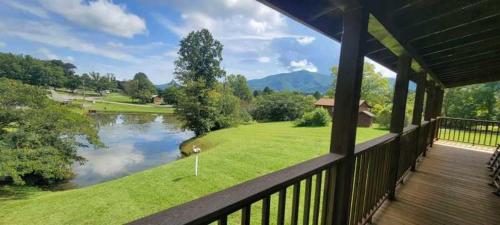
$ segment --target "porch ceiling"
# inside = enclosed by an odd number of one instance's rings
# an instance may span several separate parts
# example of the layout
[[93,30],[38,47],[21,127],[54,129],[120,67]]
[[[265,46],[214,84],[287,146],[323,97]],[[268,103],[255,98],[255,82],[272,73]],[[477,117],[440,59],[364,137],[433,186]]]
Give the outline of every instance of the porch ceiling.
[[[343,0],[318,0],[314,1],[298,0],[258,0],[339,42],[342,36],[342,14],[351,8],[355,8],[363,5],[369,10],[372,16],[369,27],[370,36],[367,42],[366,51],[366,56],[393,70],[397,69],[398,56],[404,48],[418,64],[414,69],[427,71],[437,83],[447,87],[452,87],[500,80],[500,25],[500,1],[496,0]],[[381,34],[377,24],[381,24],[382,28],[387,35]]]

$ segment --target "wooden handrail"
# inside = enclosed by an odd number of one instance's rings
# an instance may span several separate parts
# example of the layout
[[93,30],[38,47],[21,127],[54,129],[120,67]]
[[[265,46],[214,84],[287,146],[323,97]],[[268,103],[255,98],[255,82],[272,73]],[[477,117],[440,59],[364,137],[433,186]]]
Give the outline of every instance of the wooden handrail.
[[166,210],[157,213],[129,223],[133,225],[159,224],[172,225],[208,224],[222,217],[240,209],[285,188],[332,165],[342,160],[343,156],[331,153],[298,164],[242,183],[229,188],[200,198]]
[[500,121],[487,120],[473,119],[458,118],[454,117],[438,117],[438,119],[449,119],[453,120],[470,121],[478,122],[493,123],[499,123],[500,125]]

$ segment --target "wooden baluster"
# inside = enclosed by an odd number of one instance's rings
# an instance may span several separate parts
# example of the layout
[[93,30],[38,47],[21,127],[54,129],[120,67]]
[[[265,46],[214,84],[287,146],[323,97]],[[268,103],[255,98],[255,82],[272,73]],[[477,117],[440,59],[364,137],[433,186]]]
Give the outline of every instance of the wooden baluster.
[[291,225],[297,225],[298,219],[299,208],[300,198],[300,182],[299,182],[295,184],[294,185],[293,190],[292,209],[291,221]]
[[270,204],[271,200],[270,196],[266,197],[262,200],[262,211],[261,224],[264,225],[269,225],[270,213]]
[[309,223],[310,208],[311,198],[311,191],[312,181],[312,177],[308,177],[306,180],[305,187],[304,205],[303,220],[303,225],[308,225]]
[[227,216],[228,215],[224,216],[218,220],[218,225],[227,225]]
[[321,195],[322,177],[322,171],[316,175],[315,192],[314,203],[313,214],[313,218],[312,225],[318,225],[319,219],[320,205],[321,199]]
[[251,205],[247,205],[249,206],[245,206],[242,210],[241,221],[241,225],[250,225],[251,211]]
[[284,225],[286,201],[286,188],[285,188],[279,192],[278,208],[277,221],[277,225]]

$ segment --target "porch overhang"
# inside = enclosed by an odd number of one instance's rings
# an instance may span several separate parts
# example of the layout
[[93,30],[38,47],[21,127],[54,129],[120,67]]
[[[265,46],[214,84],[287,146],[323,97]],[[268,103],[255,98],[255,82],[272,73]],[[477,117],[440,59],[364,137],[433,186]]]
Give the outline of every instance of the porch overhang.
[[397,71],[398,59],[402,53],[407,53],[413,58],[412,67],[413,71],[419,74],[429,74],[433,81],[438,85],[446,88],[500,80],[500,73],[496,71],[500,68],[500,1],[490,0],[473,1],[467,0],[447,1],[425,0],[326,0],[311,1],[291,0],[258,0],[261,2],[315,30],[337,41],[341,42],[343,30],[342,24],[343,14],[353,9],[364,7],[370,11],[369,36],[365,50],[365,56],[392,70]]

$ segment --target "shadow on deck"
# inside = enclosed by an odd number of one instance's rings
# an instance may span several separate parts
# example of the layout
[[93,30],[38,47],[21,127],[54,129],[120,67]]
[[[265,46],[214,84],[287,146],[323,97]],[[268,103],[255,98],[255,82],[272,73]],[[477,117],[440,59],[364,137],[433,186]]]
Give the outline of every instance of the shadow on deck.
[[492,194],[493,188],[487,184],[491,181],[485,165],[493,151],[475,150],[462,147],[449,146],[438,142],[428,153],[426,157],[417,168],[417,172],[410,174],[405,183],[397,189],[397,201],[386,201],[373,218],[373,224],[381,225],[390,224],[413,224],[417,225],[430,224],[500,224],[500,197]]

